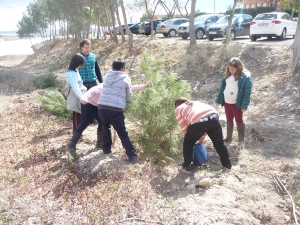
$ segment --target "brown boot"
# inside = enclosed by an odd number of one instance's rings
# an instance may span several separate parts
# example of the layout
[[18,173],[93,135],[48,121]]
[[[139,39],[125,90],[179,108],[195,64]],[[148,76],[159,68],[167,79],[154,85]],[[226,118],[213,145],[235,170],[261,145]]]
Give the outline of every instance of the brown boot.
[[237,124],[238,135],[239,139],[239,146],[242,150],[244,148],[244,144],[245,128],[245,123],[241,124]]
[[229,142],[232,141],[233,128],[234,124],[233,122],[227,122],[227,135],[225,139],[224,140],[225,142]]

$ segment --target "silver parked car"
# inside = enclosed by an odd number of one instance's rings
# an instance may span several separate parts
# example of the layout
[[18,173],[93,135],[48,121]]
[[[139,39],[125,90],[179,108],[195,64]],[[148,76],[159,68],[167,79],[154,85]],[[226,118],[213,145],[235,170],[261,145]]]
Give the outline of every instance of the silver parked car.
[[179,26],[184,23],[188,22],[189,20],[185,18],[174,18],[176,19],[171,19],[157,25],[156,32],[159,33],[163,34],[166,37],[171,36],[169,37],[173,37],[177,35]]
[[[196,38],[199,39],[200,39],[204,38],[205,32],[207,28],[215,23],[216,21],[225,16],[222,14],[205,14],[207,15],[203,15],[196,17],[194,22]],[[189,36],[189,23],[186,23],[179,26],[178,35],[182,37],[183,39],[187,39]]]

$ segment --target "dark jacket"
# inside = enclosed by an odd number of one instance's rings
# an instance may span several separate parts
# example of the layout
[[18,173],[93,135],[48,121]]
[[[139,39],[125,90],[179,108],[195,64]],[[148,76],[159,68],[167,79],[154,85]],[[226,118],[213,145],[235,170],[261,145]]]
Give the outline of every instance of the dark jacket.
[[[247,109],[250,103],[251,93],[252,86],[252,82],[251,73],[248,71],[243,71],[242,74],[241,78],[238,79],[238,92],[236,105],[237,109]],[[216,102],[218,104],[222,104],[220,105],[224,106],[224,92],[226,84],[225,80],[225,73],[222,79],[221,86],[217,95]]]

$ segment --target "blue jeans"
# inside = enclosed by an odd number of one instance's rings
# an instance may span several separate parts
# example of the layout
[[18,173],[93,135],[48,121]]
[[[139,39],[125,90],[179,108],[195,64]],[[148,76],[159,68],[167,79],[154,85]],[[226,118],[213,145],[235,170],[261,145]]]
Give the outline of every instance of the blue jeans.
[[85,104],[86,105],[81,104],[81,119],[80,123],[75,132],[82,134],[83,132],[88,126],[90,124],[91,118],[96,118],[97,122],[98,120],[98,125],[97,132],[102,131],[102,125],[98,114],[98,110],[97,106],[95,106],[89,103]]
[[194,124],[189,126],[184,138],[183,149],[184,164],[189,165],[193,162],[193,148],[195,144],[204,133],[208,133],[207,134],[211,140],[217,152],[220,157],[220,159],[222,166],[230,169],[232,165],[229,156],[228,150],[223,140],[222,128],[218,117],[217,117],[210,119],[209,117],[208,121],[200,122]]
[[127,157],[137,156],[136,152],[129,138],[128,133],[126,130],[125,123],[124,119],[125,121],[124,115],[122,111],[115,111],[104,109],[98,109],[99,116],[102,124],[103,144],[102,146],[103,152],[107,154],[107,153],[111,152],[111,148],[112,142],[110,125],[114,126],[113,127],[116,131],[121,141],[123,148],[125,148]]

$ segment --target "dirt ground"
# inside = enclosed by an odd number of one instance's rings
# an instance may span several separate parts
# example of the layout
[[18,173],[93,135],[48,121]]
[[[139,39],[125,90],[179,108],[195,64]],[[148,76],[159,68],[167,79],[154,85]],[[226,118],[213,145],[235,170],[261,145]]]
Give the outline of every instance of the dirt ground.
[[[246,144],[244,149],[238,150],[236,127],[234,131],[234,140],[227,146],[235,168],[223,174],[219,171],[222,166],[209,138],[204,139],[210,160],[194,174],[188,175],[178,172],[176,165],[183,161],[180,155],[175,159],[175,163],[162,167],[152,164],[146,159],[142,157],[138,164],[130,165],[125,161],[125,156],[119,140],[115,138],[113,154],[108,156],[101,154],[101,150],[94,148],[96,137],[96,125],[89,126],[78,145],[78,151],[81,157],[74,163],[65,152],[66,144],[71,136],[71,121],[50,115],[45,111],[38,101],[38,97],[44,90],[33,90],[29,85],[32,78],[51,72],[58,76],[58,82],[63,82],[68,63],[72,55],[78,51],[77,42],[59,40],[43,47],[37,52],[37,56],[10,56],[0,57],[0,89],[1,93],[0,114],[0,224],[173,224],[216,224],[220,225],[281,224],[295,224],[292,203],[296,203],[295,209],[299,212],[300,162],[300,108],[299,104],[300,92],[300,74],[291,75],[290,68],[292,51],[287,51],[287,42],[292,40],[280,41],[249,43],[237,40],[225,48],[220,41],[212,42],[205,40],[199,40],[196,46],[191,48],[188,41],[183,41],[177,38],[157,38],[150,41],[149,37],[135,36],[133,51],[129,52],[126,43],[115,44],[108,40],[92,41],[92,51],[97,54],[103,75],[109,71],[112,60],[119,56],[125,58],[127,65],[127,70],[133,81],[141,82],[139,64],[143,52],[150,51],[153,57],[165,59],[165,63],[169,70],[190,82],[193,99],[203,101],[214,105],[215,96],[228,60],[234,56],[240,57],[252,74],[253,82],[251,105],[245,115],[246,131]],[[130,121],[126,121],[130,133],[134,128]],[[220,107],[219,114],[224,118],[224,110]],[[292,202],[289,194],[294,197]]]

